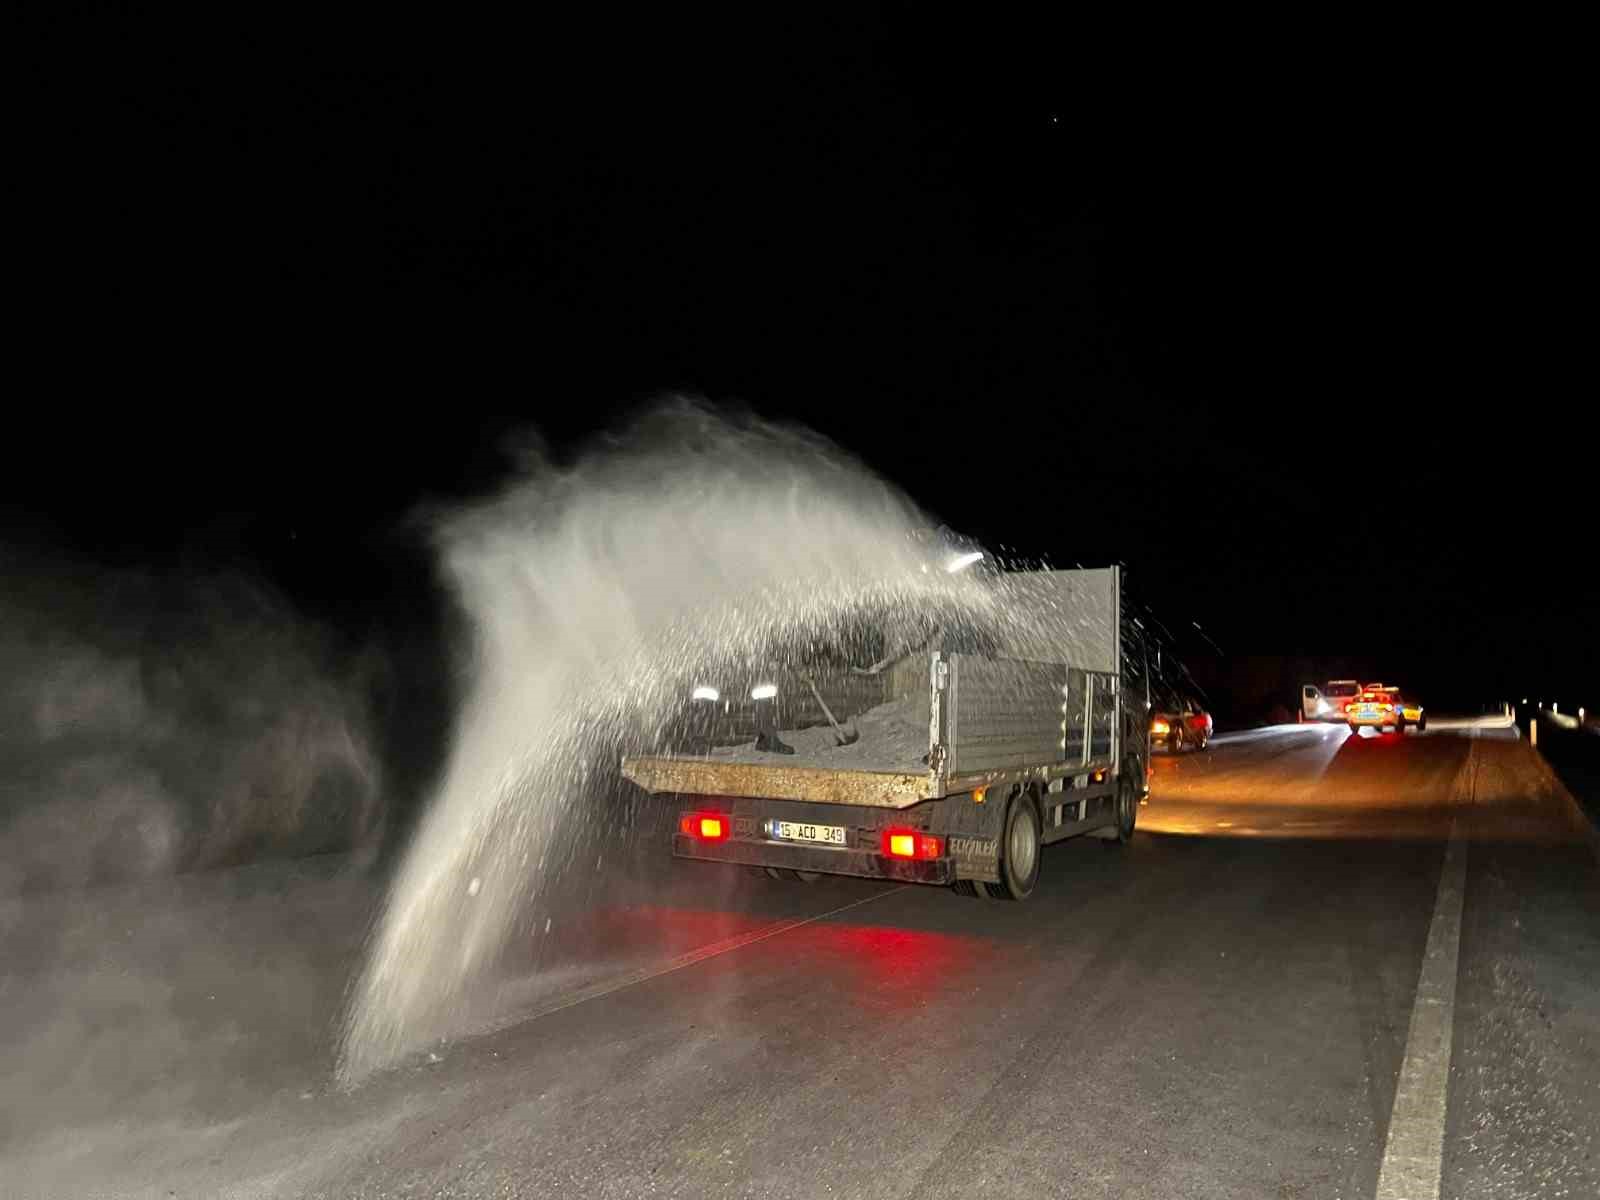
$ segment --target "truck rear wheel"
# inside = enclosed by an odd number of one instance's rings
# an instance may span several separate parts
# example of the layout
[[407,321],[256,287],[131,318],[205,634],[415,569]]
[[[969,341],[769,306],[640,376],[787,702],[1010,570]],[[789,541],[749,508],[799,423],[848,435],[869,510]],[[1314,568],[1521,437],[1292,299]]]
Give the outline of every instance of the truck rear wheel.
[[1036,884],[1040,868],[1041,824],[1037,807],[1030,792],[1024,791],[1013,797],[1008,810],[1002,842],[1001,881],[1000,885],[977,883],[977,889],[991,898],[1020,901],[1029,898]]
[[1123,775],[1118,788],[1116,800],[1116,814],[1117,818],[1115,837],[1102,839],[1102,845],[1108,848],[1113,848],[1127,844],[1131,839],[1136,823],[1139,804],[1136,791],[1130,778]]

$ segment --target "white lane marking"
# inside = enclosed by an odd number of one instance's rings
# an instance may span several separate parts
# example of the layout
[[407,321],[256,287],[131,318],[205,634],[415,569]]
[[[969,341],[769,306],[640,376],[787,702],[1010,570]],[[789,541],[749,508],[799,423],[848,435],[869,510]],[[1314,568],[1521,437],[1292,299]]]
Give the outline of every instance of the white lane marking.
[[1441,1182],[1442,1154],[1453,1031],[1453,1017],[1467,852],[1457,818],[1452,824],[1418,983],[1375,1196],[1377,1200],[1439,1200]]
[[810,924],[816,923],[903,890],[906,884],[856,900],[821,914],[789,921],[725,939],[687,952],[658,965],[643,968],[584,987],[518,1013],[506,1021],[502,1027],[520,1025],[648,981]]

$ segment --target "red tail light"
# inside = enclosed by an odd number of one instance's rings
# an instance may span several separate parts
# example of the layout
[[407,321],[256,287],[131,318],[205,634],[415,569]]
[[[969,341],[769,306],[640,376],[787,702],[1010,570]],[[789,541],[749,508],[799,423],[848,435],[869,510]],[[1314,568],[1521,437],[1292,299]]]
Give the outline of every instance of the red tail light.
[[727,840],[731,833],[731,822],[725,814],[702,812],[684,813],[680,818],[680,833],[705,841],[717,842]]
[[928,860],[940,858],[943,854],[944,842],[942,838],[916,830],[891,828],[882,831],[882,854],[887,857],[916,860]]

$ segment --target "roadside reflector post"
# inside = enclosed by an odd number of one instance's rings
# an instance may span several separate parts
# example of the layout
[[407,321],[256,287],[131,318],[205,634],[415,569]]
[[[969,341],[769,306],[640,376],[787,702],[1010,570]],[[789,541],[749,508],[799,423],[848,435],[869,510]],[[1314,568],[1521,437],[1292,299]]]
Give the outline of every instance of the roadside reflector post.
[[1538,724],[1536,718],[1530,719],[1529,726],[1530,745],[1536,747],[1538,739],[1537,736]]

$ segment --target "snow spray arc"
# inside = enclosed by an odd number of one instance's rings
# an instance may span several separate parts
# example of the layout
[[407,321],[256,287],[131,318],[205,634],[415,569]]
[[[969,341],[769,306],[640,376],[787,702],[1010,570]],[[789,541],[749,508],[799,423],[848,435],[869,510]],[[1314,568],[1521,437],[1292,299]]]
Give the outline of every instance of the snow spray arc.
[[348,1083],[460,1028],[462,1008],[543,888],[572,864],[552,858],[556,829],[629,751],[649,748],[671,709],[682,701],[692,670],[711,662],[729,668],[811,650],[868,611],[876,622],[925,609],[935,599],[978,611],[995,604],[992,592],[927,567],[929,522],[907,498],[830,444],[808,432],[722,416],[686,402],[659,409],[568,466],[531,456],[521,479],[495,498],[438,519],[435,536],[446,574],[474,628],[472,683],[456,722],[450,761],[391,888],[352,992],[341,1035],[339,1076]]

